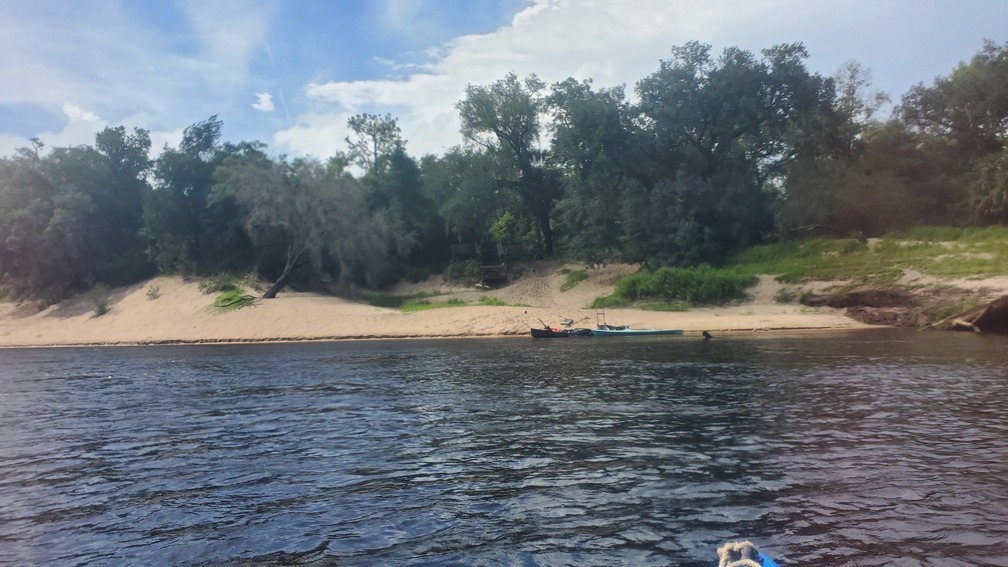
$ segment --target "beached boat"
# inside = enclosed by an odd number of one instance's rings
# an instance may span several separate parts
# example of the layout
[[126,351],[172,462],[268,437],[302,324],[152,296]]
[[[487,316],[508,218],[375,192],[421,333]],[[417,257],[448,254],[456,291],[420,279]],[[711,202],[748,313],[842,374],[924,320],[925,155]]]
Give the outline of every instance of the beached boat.
[[592,336],[594,330],[586,328],[559,329],[555,328],[531,328],[531,334],[533,338],[555,338],[578,337]]
[[592,330],[592,336],[652,336],[675,335],[682,335],[683,331],[679,329],[639,329],[622,326],[618,327],[608,326],[602,326]]
[[674,335],[682,335],[684,331],[677,329],[640,329],[632,328],[626,325],[610,325],[606,323],[604,310],[596,310],[597,327],[592,330],[592,336],[651,336]]

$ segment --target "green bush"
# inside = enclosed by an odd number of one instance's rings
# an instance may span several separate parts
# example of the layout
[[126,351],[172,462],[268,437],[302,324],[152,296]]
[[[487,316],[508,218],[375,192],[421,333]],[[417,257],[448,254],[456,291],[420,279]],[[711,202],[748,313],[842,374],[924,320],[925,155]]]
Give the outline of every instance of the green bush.
[[716,269],[704,266],[693,268],[662,268],[653,272],[641,272],[622,278],[618,281],[613,295],[618,299],[628,302],[646,299],[674,302],[685,302],[696,305],[705,304],[718,304],[745,297],[745,290],[756,283],[757,279],[754,275],[731,270]]
[[221,272],[200,283],[199,288],[202,293],[206,294],[239,291],[238,278],[236,275],[226,272]]
[[250,295],[244,294],[239,290],[235,289],[224,292],[217,296],[213,304],[214,308],[220,311],[228,311],[237,309],[248,306],[253,304],[256,298]]
[[88,293],[88,299],[93,305],[95,316],[99,317],[105,314],[110,310],[111,302],[111,296],[107,287],[101,283],[93,287]]
[[454,262],[447,267],[444,274],[444,279],[450,282],[460,282],[468,284],[474,283],[480,280],[480,264],[474,260],[467,260],[460,262]]
[[153,285],[148,288],[146,293],[148,300],[155,300],[159,298],[161,294],[161,287],[157,285]]

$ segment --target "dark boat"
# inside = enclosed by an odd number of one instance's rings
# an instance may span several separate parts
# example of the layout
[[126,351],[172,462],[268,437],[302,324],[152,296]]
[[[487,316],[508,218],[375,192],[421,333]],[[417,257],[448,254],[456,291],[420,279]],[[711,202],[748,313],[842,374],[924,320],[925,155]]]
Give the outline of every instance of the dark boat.
[[579,337],[592,336],[592,330],[587,328],[558,329],[554,328],[531,328],[531,334],[533,338],[556,338]]

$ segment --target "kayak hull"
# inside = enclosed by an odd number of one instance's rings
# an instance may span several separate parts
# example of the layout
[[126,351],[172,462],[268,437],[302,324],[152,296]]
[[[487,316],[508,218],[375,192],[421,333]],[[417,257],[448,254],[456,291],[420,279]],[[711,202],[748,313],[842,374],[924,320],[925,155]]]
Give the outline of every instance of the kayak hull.
[[655,336],[682,335],[684,331],[677,329],[643,329],[625,328],[621,329],[605,328],[592,329],[592,336],[599,336]]

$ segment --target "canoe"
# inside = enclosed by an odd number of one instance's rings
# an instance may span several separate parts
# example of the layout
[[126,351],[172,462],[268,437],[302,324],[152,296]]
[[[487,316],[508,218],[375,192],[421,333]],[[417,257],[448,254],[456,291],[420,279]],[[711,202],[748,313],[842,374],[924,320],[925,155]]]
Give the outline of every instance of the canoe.
[[633,328],[605,326],[591,330],[593,336],[652,336],[675,335],[682,335],[684,331],[677,329],[639,329]]
[[565,338],[575,336],[575,337],[592,336],[593,330],[591,329],[583,328],[563,329],[531,328],[531,336],[534,338]]

